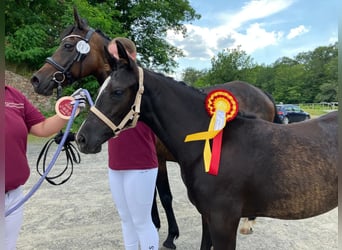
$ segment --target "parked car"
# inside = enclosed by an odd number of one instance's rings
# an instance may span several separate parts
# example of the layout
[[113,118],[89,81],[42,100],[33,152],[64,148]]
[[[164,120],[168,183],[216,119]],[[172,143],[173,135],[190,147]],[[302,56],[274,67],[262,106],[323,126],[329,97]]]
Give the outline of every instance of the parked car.
[[280,104],[276,105],[279,117],[283,124],[293,123],[294,122],[298,122],[310,119],[310,114],[302,110],[299,106],[291,104]]

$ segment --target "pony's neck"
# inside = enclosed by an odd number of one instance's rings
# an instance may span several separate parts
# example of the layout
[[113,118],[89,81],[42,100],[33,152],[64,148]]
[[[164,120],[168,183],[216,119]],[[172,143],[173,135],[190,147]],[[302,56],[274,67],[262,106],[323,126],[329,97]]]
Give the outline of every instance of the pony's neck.
[[100,42],[97,44],[99,53],[101,53],[101,57],[100,55],[101,60],[101,64],[97,66],[97,70],[93,73],[93,75],[97,80],[97,81],[99,84],[101,86],[105,80],[110,74],[111,70],[111,68],[108,62],[107,58],[105,54],[104,47],[107,47],[110,41],[110,39],[109,38],[104,36],[101,31],[96,31],[101,37],[101,42]]
[[[204,106],[205,94],[196,89],[176,81],[171,78],[152,72],[144,70],[144,80],[145,88],[142,100],[141,115],[141,120],[148,124],[154,132],[166,146],[179,162],[185,157],[189,156],[182,155],[178,152],[186,152],[181,148],[188,148],[186,151],[189,152],[189,147],[191,147],[195,144],[184,142],[185,137],[189,134],[205,131],[208,129],[210,118],[207,113]],[[201,150],[197,150],[199,153]]]

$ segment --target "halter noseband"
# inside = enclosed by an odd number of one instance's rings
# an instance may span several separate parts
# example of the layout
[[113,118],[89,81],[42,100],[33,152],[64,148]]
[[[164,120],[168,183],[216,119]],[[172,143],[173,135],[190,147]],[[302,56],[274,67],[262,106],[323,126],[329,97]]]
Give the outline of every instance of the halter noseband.
[[[75,81],[74,80],[69,70],[73,64],[73,63],[77,61],[78,62],[84,59],[87,53],[89,52],[90,48],[88,43],[90,39],[94,32],[94,29],[90,29],[84,38],[81,36],[72,34],[65,37],[61,40],[63,41],[68,38],[72,37],[76,37],[82,40],[78,42],[76,46],[77,53],[73,60],[66,65],[66,67],[64,67],[59,64],[51,57],[46,58],[46,62],[55,67],[58,71],[54,72],[52,80],[59,84],[61,84],[66,78],[70,84],[71,83]],[[80,68],[80,72],[81,74],[81,70]]]
[[[141,103],[142,95],[144,91],[143,80],[144,75],[143,74],[143,69],[140,67],[138,67],[139,73],[139,88],[136,95],[134,104],[132,106],[130,110],[123,119],[117,127],[110,119],[109,119],[99,110],[93,105],[90,109],[91,113],[92,112],[109,127],[111,128],[113,132],[115,137],[123,130],[134,127],[136,126],[140,113],[140,107]],[[131,124],[128,123],[131,122]]]

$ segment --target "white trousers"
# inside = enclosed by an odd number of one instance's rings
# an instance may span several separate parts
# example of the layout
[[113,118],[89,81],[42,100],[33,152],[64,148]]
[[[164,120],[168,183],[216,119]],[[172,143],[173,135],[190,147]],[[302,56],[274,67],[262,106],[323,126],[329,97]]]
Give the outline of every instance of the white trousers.
[[127,250],[138,250],[140,245],[140,250],[158,250],[159,244],[159,237],[158,232],[152,221],[151,212],[155,188],[158,168],[152,168],[154,169],[140,170],[123,170],[118,171],[109,169],[109,182],[112,196],[121,220],[122,229],[125,248]]
[[[19,234],[23,221],[23,206],[21,206],[5,218],[5,250],[15,250],[16,248],[16,244]],[[9,191],[5,194],[5,211],[9,210],[11,208],[17,204],[24,196],[23,193],[22,188],[21,186],[16,189]]]

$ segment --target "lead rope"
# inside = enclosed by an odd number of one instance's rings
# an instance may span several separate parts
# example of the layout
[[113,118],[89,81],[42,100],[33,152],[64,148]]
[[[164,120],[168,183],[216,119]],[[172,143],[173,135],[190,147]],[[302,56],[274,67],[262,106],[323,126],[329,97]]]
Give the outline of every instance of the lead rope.
[[[64,168],[60,173],[53,176],[46,176],[45,179],[47,182],[53,185],[59,185],[63,184],[70,179],[73,173],[74,162],[78,164],[81,162],[80,154],[77,149],[72,143],[75,139],[75,135],[73,132],[69,132],[69,134],[67,135],[61,151],[65,152],[66,164]],[[43,147],[37,159],[36,166],[36,170],[41,177],[46,171],[46,162],[48,155],[49,150],[53,143],[60,144],[62,138],[64,134],[62,130],[54,137],[48,140]],[[66,178],[57,183],[54,180],[60,177],[67,172],[68,169],[70,169],[69,174]],[[62,88],[60,82],[57,89],[57,101],[61,97],[62,93]],[[42,159],[42,171],[40,171],[40,163]]]
[[44,173],[38,181],[28,193],[24,196],[22,200],[21,200],[14,206],[5,212],[5,217],[6,217],[12,213],[17,209],[23,205],[38,189],[41,185],[54,165],[58,157],[60,152],[61,152],[65,142],[67,138],[72,124],[76,115],[75,115],[80,101],[79,100],[75,100],[75,104],[74,104],[70,119],[69,120],[67,124],[66,130],[56,151],[48,167]]
[[[73,132],[69,132],[61,151],[65,152],[66,164],[64,168],[60,173],[53,176],[46,176],[45,179],[47,182],[53,185],[59,185],[63,184],[69,180],[73,173],[74,162],[78,164],[81,162],[80,154],[75,146],[71,142],[75,141],[75,135]],[[46,171],[46,163],[49,149],[54,143],[59,144],[61,143],[61,140],[64,134],[61,130],[55,137],[48,140],[42,149],[38,157],[36,164],[36,170],[41,177]],[[68,169],[70,169],[69,174],[66,178],[57,183],[57,182],[53,181],[66,173]],[[42,171],[40,171],[39,166],[42,159]]]

